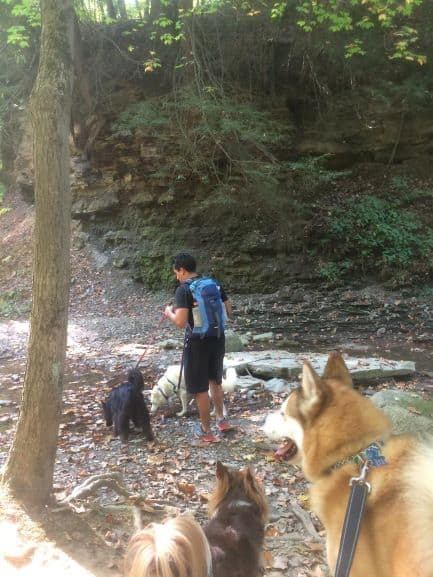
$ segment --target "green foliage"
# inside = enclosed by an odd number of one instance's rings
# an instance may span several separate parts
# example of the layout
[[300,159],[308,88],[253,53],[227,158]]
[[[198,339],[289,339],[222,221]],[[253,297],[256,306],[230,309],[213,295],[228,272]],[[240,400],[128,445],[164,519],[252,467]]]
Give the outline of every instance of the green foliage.
[[226,97],[218,98],[211,91],[207,94],[186,93],[182,105],[185,110],[197,110],[200,114],[200,118],[194,129],[195,134],[199,136],[210,137],[214,139],[235,139],[241,142],[248,142],[263,145],[271,145],[279,143],[284,135],[284,127],[279,123],[273,120],[268,112],[260,111],[250,104],[245,104]]
[[[418,31],[411,23],[417,16],[424,0],[352,0],[346,3],[339,0],[301,0],[294,3],[298,16],[297,25],[307,34],[311,33],[316,30],[326,31],[334,34],[338,33],[350,38],[346,45],[346,59],[366,54],[368,43],[368,33],[379,31],[387,36],[389,40],[388,57],[392,60],[396,59],[416,62],[421,65],[426,63],[426,55],[417,51],[416,46],[420,37]],[[284,2],[279,1],[274,4],[272,12],[273,18],[281,18],[293,3],[291,0]],[[364,37],[357,35],[361,33]]]
[[241,177],[244,182],[257,182],[276,178],[283,166],[274,159],[270,149],[284,140],[288,141],[290,137],[288,126],[273,119],[268,112],[259,110],[255,107],[226,97],[218,97],[215,91],[209,88],[200,94],[185,89],[173,97],[152,99],[132,105],[122,113],[117,122],[112,125],[113,137],[130,136],[139,128],[164,142],[173,135],[174,142],[182,152],[177,163],[172,166],[170,170],[174,182],[179,183],[194,175],[203,183],[208,183],[216,179],[221,183],[230,182],[232,178]]
[[[6,188],[4,184],[0,181],[0,205],[3,203],[4,196],[6,192]],[[5,214],[11,210],[10,208],[0,206],[0,213],[0,217]]]
[[145,127],[148,134],[160,134],[162,130],[169,128],[170,118],[164,110],[162,100],[158,99],[150,99],[150,100],[139,102],[129,106],[126,110],[122,112],[118,120],[112,124],[112,135],[116,138],[124,136],[131,136],[136,128]]
[[328,261],[330,262],[322,263],[318,266],[318,271],[320,276],[326,283],[330,285],[334,285],[343,279],[348,271],[350,271],[352,264],[350,260],[344,260],[340,262]]
[[172,269],[172,261],[170,257],[154,256],[150,256],[146,253],[138,253],[133,264],[133,278],[138,281],[142,282],[146,287],[153,291],[172,290],[175,286],[175,278]]
[[19,1],[7,0],[0,0],[0,9],[3,5],[4,12],[2,16],[2,28],[6,22],[5,28],[6,34],[6,40],[7,44],[20,48],[25,48],[29,47],[29,43],[30,29],[40,27],[40,4],[38,0],[23,0]]
[[303,157],[296,161],[286,163],[294,177],[298,189],[302,192],[311,193],[320,186],[335,183],[336,180],[350,175],[352,171],[340,171],[330,170],[325,167],[331,156],[329,153],[314,157]]
[[407,273],[431,274],[433,267],[433,235],[423,227],[414,214],[399,207],[397,203],[372,196],[367,196],[360,198],[350,198],[331,212],[321,243],[333,262],[337,263],[351,262],[350,269],[365,272],[376,272],[401,276]]
[[18,290],[12,290],[4,292],[0,296],[0,317],[7,318],[15,318],[20,315],[25,314],[29,312],[30,307],[29,303],[23,304],[23,297]]
[[391,186],[399,192],[398,199],[395,200],[395,202],[402,206],[407,205],[411,205],[415,201],[423,199],[429,199],[433,198],[433,189],[421,189],[417,187],[413,187],[411,183],[407,178],[399,176],[394,176],[391,180]]
[[433,286],[429,285],[425,285],[419,288],[419,296],[422,298],[430,300],[433,299]]
[[180,93],[177,98],[150,99],[131,105],[120,115],[119,120],[112,125],[113,136],[130,135],[136,129],[141,127],[154,134],[160,134],[161,129],[181,124],[180,128],[189,132],[188,138],[209,139],[222,142],[228,139],[260,145],[275,145],[283,139],[286,131],[282,124],[273,120],[268,112],[259,110],[250,105],[225,97],[217,98],[211,88],[206,92],[199,94],[187,90]]

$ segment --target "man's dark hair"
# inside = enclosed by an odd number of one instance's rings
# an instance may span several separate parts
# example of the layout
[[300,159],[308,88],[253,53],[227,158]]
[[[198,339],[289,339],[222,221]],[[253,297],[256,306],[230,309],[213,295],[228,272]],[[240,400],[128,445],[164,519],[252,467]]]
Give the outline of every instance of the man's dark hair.
[[193,256],[187,253],[180,253],[173,258],[173,269],[178,270],[183,267],[187,272],[196,272],[196,262]]

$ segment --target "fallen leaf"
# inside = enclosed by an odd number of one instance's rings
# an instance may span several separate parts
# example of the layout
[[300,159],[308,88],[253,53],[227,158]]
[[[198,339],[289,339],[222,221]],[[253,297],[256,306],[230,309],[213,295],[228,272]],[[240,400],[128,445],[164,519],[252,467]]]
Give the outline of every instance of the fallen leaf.
[[416,408],[412,406],[408,406],[408,411],[415,414],[420,415],[422,414],[422,412]]
[[263,560],[266,568],[271,568],[273,565],[273,556],[271,552],[269,551],[263,551]]
[[243,458],[244,460],[251,461],[255,459],[255,455],[253,454],[246,454],[248,455],[244,455]]
[[26,546],[19,547],[14,551],[7,553],[5,553],[4,557],[8,562],[17,567],[21,567],[30,562],[31,558],[36,550],[36,545],[30,545]]
[[279,536],[283,535],[274,527],[268,527],[265,533],[265,535],[269,537]]
[[307,545],[311,551],[322,551],[324,550],[324,546],[322,543],[318,542],[308,542]]
[[178,490],[184,493],[185,494],[190,496],[195,493],[196,490],[195,485],[189,483],[185,483],[179,482],[177,485]]

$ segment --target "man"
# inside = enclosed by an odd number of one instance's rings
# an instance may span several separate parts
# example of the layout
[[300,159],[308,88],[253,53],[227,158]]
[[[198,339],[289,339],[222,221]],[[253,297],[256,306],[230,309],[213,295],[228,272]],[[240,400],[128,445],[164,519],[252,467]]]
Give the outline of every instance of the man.
[[[211,443],[216,440],[210,429],[210,409],[209,388],[215,407],[218,431],[223,432],[229,430],[232,426],[224,419],[223,410],[223,392],[222,387],[223,363],[225,351],[225,339],[223,330],[219,331],[217,335],[213,336],[194,334],[194,316],[197,320],[198,310],[190,286],[195,280],[200,278],[196,271],[196,261],[192,255],[185,253],[180,253],[173,259],[173,270],[180,284],[176,290],[175,297],[176,305],[165,307],[165,314],[178,328],[185,328],[185,344],[183,354],[185,380],[187,391],[195,396],[201,424],[196,434],[202,442]],[[232,307],[224,290],[219,286],[219,295],[229,318],[232,314]]]

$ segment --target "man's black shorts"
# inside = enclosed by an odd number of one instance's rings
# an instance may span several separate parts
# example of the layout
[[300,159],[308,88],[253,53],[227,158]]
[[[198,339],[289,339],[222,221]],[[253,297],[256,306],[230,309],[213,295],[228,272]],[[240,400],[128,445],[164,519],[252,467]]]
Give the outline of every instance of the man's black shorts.
[[221,337],[208,337],[202,338],[193,336],[188,338],[185,345],[184,356],[184,369],[186,388],[189,393],[193,394],[208,391],[210,379],[221,385],[223,372],[223,363],[225,351],[225,338],[223,334]]

